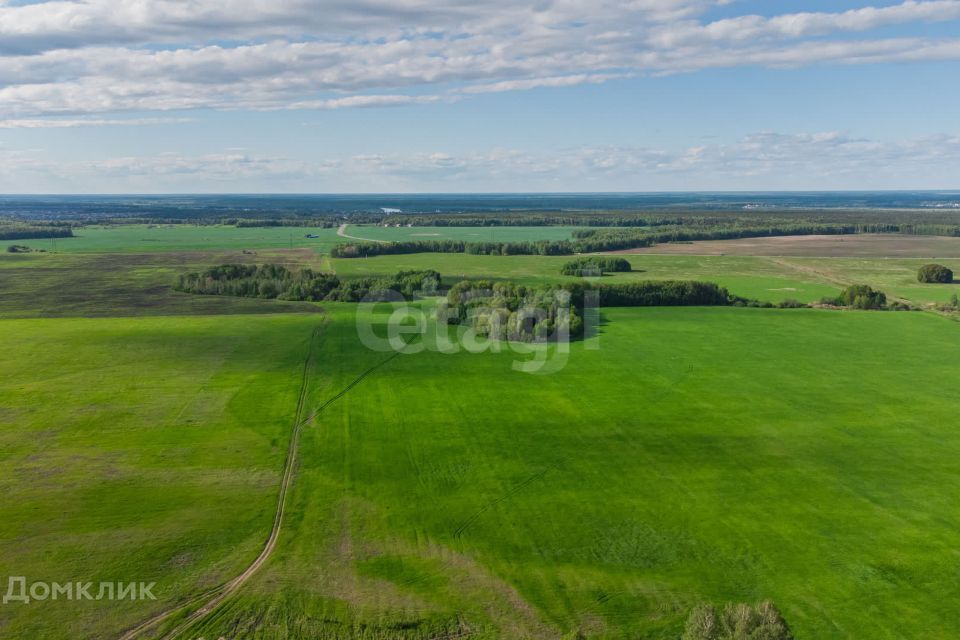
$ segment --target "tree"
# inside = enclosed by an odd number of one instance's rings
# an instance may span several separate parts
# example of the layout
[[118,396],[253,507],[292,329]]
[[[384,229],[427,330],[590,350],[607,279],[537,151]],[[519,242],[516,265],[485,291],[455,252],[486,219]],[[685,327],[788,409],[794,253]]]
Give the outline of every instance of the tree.
[[793,640],[793,636],[782,614],[772,602],[764,601],[753,607],[747,604],[728,604],[721,615],[713,605],[706,604],[696,607],[688,618],[682,640]]
[[885,294],[879,291],[873,289],[867,285],[851,285],[842,292],[838,300],[841,306],[845,306],[863,310],[877,310],[885,308],[887,300]]
[[946,283],[948,284],[953,282],[953,271],[946,267],[938,264],[927,264],[920,268],[918,274],[918,281],[925,283]]

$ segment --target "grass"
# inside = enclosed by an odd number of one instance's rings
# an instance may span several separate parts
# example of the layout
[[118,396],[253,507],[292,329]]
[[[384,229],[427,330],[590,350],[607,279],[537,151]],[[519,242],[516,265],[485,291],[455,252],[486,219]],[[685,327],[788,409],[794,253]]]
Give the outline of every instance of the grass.
[[61,253],[0,254],[0,318],[53,317],[91,317],[232,314],[318,311],[314,304],[238,298],[195,296],[174,291],[170,287],[179,274],[196,271],[224,263],[274,262],[294,266],[317,266],[318,256],[310,250],[268,250],[243,253],[226,251],[136,254],[125,252],[103,254]]
[[[632,255],[626,257],[635,271],[607,275],[598,281],[605,283],[616,283],[637,280],[696,279],[715,282],[728,288],[732,293],[746,297],[772,301],[795,299],[808,302],[839,293],[839,287],[821,276],[796,270],[765,258],[739,257]],[[507,279],[523,283],[554,282],[573,282],[581,279],[560,275],[561,268],[571,257],[521,256],[485,256],[454,254],[412,254],[358,259],[328,259],[328,267],[344,277],[389,275],[401,270],[422,269],[437,269],[449,283],[466,278]]]
[[[231,247],[228,234],[190,251],[143,251],[118,241],[115,251],[0,255],[0,328],[5,344],[0,377],[0,576],[25,576],[31,581],[157,581],[157,602],[65,601],[0,605],[0,638],[108,638],[238,574],[258,555],[270,529],[310,332],[323,324],[307,379],[308,410],[348,390],[304,428],[292,494],[276,552],[250,582],[192,631],[190,637],[425,639],[452,638],[676,638],[689,609],[700,602],[775,600],[801,640],[960,637],[955,551],[960,545],[960,516],[953,489],[960,466],[960,440],[952,391],[960,382],[957,323],[933,314],[706,308],[604,310],[599,336],[574,343],[565,366],[551,376],[516,373],[513,352],[401,355],[369,350],[358,341],[357,317],[381,324],[386,316],[338,303],[315,305],[177,294],[167,289],[175,274],[225,262],[277,262],[335,269],[341,277],[394,274],[397,270],[436,268],[450,281],[463,277],[558,283],[564,258],[431,254],[334,261],[310,249]],[[629,255],[634,271],[603,278],[603,282],[674,278],[709,279],[749,298],[814,300],[850,282],[865,282],[914,301],[947,299],[957,285],[919,285],[916,259],[656,255]]]
[[293,417],[306,344],[317,316],[292,315],[98,319],[2,320],[0,326],[4,339],[4,357],[0,362],[0,486],[0,573],[48,582],[87,581],[104,581],[156,581],[156,602],[62,600],[0,606],[0,638],[101,638],[115,636],[156,610],[235,575],[258,552],[272,523],[280,470]]
[[[47,251],[93,253],[126,252],[146,253],[224,250],[288,249],[309,248],[327,253],[333,245],[356,241],[339,236],[335,228],[286,227],[238,228],[234,226],[177,224],[179,225],[127,225],[89,226],[76,229],[74,238],[67,238],[14,241],[9,242]],[[429,227],[407,228],[350,225],[345,233],[364,238],[392,241],[452,239],[471,241],[494,241],[503,242],[570,239],[574,227],[515,227],[497,228],[483,227],[435,228]],[[319,238],[306,238],[314,234]]]
[[[420,638],[470,629],[474,638],[557,637],[580,630],[590,638],[675,637],[689,608],[699,602],[776,600],[801,638],[947,638],[960,634],[955,567],[945,559],[960,542],[951,481],[960,470],[960,437],[952,427],[956,407],[944,390],[958,384],[956,324],[931,315],[735,309],[610,310],[598,341],[575,344],[568,365],[554,376],[531,376],[511,371],[514,354],[407,355],[389,362],[328,408],[304,434],[303,459],[280,552],[243,594],[194,631],[206,637],[341,637]],[[385,355],[357,347],[352,309],[332,308],[320,361],[317,400],[332,394]]]
[[[954,293],[960,293],[960,283],[948,284],[922,284],[917,281],[917,273],[920,267],[934,261],[929,259],[906,259],[902,258],[876,259],[837,258],[833,259],[790,258],[781,260],[785,264],[792,265],[804,270],[816,270],[825,277],[850,283],[859,282],[867,283],[893,296],[903,298],[918,304],[947,302]],[[937,259],[935,262],[949,267],[960,275],[960,259]]]
[[[145,253],[227,250],[285,249],[309,248],[327,252],[334,244],[348,241],[336,235],[336,229],[324,229],[309,227],[278,227],[246,228],[212,225],[198,226],[181,224],[177,225],[128,225],[90,226],[76,229],[74,238],[15,241],[20,244],[33,248],[59,252],[100,253],[124,252]],[[306,238],[306,234],[317,235],[317,239]]]

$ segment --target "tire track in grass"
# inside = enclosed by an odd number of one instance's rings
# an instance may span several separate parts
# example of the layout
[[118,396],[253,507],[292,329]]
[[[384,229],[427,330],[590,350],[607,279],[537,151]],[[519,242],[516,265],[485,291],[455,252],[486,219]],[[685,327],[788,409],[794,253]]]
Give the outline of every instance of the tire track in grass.
[[267,541],[259,556],[239,575],[223,585],[198,595],[187,601],[157,615],[123,634],[119,640],[132,640],[174,616],[185,608],[213,594],[211,598],[170,631],[162,636],[163,640],[172,640],[218,608],[227,598],[237,592],[248,580],[271,556],[276,546],[282,526],[288,496],[292,487],[300,434],[303,427],[332,404],[343,397],[367,377],[399,356],[402,352],[395,352],[379,363],[365,370],[338,393],[324,402],[306,418],[302,418],[309,386],[309,371],[314,356],[316,340],[322,327],[316,327],[312,333],[308,353],[304,361],[292,435],[286,459],[274,523]]
[[345,224],[341,224],[337,231],[337,235],[341,237],[361,241],[378,243],[383,244],[390,244],[391,241],[368,238],[364,238],[347,234],[346,231],[349,225]]
[[[275,519],[270,534],[264,547],[258,557],[242,573],[225,584],[213,590],[214,596],[205,604],[188,616],[186,620],[163,637],[172,638],[214,609],[228,596],[236,591],[271,555],[277,541],[285,510],[287,494],[292,481],[300,432],[304,423],[301,419],[308,389],[310,366],[313,360],[315,344],[321,328],[319,325],[312,330],[307,354],[303,366],[292,434],[286,457]],[[212,592],[208,591],[174,608],[161,613],[124,634],[120,640],[131,640],[168,619],[188,606],[201,600]]]

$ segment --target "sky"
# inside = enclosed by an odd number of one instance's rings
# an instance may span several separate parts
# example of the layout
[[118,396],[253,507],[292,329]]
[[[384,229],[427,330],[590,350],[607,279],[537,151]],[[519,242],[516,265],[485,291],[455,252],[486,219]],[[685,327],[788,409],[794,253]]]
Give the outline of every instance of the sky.
[[865,1],[719,0],[0,0],[0,193],[284,193],[923,189],[960,188],[960,0]]

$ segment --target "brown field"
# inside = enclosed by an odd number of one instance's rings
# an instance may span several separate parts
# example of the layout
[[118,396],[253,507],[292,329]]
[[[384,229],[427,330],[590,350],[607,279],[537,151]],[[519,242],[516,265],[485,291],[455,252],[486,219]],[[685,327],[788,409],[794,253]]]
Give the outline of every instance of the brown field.
[[860,235],[825,235],[791,236],[695,242],[690,243],[662,244],[652,247],[613,252],[619,254],[656,254],[808,257],[884,257],[913,258],[960,258],[960,238],[932,236],[915,236],[891,234],[864,234]]

